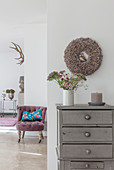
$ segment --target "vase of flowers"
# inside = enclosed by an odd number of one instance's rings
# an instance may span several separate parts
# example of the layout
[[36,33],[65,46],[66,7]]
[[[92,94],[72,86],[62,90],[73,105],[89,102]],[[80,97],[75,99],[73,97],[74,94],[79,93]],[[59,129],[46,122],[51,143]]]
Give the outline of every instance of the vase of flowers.
[[74,105],[74,90],[63,90],[63,105]]
[[80,87],[84,85],[84,81],[86,81],[86,77],[80,74],[72,74],[66,73],[66,71],[64,70],[59,72],[53,71],[55,72],[50,73],[47,80],[50,81],[55,80],[63,90],[63,105],[73,105],[74,103],[74,91],[76,91],[78,87]]
[[6,92],[7,94],[8,92],[8,96],[11,101],[14,97],[15,90],[11,89],[7,89]]

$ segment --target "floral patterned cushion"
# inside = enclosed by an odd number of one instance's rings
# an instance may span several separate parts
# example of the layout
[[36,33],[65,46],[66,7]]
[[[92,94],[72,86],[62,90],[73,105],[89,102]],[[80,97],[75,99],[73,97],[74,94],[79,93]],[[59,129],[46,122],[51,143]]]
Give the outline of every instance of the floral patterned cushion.
[[28,111],[23,111],[22,119],[20,120],[25,121],[31,121],[40,120],[38,121],[42,120],[42,115],[41,110],[36,110],[38,111],[35,111],[31,113],[27,112]]
[[32,112],[33,116],[33,120],[42,120],[42,114],[41,110],[37,110],[37,111]]
[[33,121],[33,117],[32,114],[26,111],[23,111],[22,120],[23,121]]

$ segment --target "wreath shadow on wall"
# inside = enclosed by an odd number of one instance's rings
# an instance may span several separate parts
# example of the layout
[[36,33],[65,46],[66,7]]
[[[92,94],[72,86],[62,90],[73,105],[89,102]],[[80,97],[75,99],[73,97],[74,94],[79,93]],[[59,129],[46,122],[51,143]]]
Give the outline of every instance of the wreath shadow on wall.
[[69,70],[73,73],[80,73],[86,76],[89,75],[93,74],[100,66],[103,58],[102,51],[97,42],[89,38],[78,38],[78,39],[71,41],[66,48],[64,54],[64,60]]

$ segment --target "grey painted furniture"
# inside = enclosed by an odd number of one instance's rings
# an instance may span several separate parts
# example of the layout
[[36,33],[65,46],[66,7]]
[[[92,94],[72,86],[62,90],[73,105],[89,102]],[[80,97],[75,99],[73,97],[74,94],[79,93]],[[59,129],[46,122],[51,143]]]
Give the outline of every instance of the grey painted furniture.
[[83,169],[90,170],[114,170],[114,106],[104,105],[106,106],[95,106],[81,105],[67,106],[57,105],[57,146],[56,151],[57,149],[58,163],[58,170],[85,170]]

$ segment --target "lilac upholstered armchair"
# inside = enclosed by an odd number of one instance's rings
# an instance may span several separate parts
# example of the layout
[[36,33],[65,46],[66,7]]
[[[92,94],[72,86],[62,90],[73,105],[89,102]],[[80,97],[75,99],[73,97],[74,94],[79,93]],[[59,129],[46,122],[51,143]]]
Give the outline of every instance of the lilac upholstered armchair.
[[[18,131],[18,143],[20,142],[21,138],[21,131],[23,131],[22,139],[23,138],[24,138],[25,131],[39,131],[39,144],[43,138],[42,130],[44,129],[44,122],[47,108],[46,107],[38,106],[19,106],[18,109],[18,120],[16,126],[16,127]],[[31,112],[41,109],[42,111],[42,120],[40,121],[23,121],[21,120],[23,112],[24,111]]]

